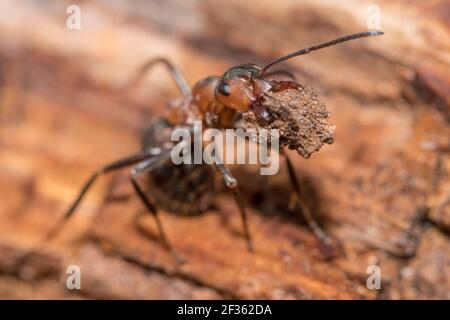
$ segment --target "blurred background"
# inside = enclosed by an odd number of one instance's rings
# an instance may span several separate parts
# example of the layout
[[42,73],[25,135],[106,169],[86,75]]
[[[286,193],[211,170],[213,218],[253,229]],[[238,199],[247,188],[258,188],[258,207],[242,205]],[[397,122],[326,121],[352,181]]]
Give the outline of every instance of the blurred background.
[[[96,299],[123,298],[162,299],[450,299],[450,156],[450,3],[446,1],[380,0],[376,1],[288,0],[269,1],[161,0],[56,1],[4,0],[0,1],[0,299],[21,298]],[[267,179],[272,199],[261,198],[261,176],[246,167],[234,168],[250,207],[250,228],[255,240],[256,253],[248,254],[242,237],[240,217],[229,194],[217,194],[215,208],[198,217],[180,217],[165,211],[160,215],[172,244],[187,262],[179,267],[159,242],[152,218],[140,215],[143,205],[132,195],[126,172],[101,178],[57,240],[42,245],[41,238],[61,216],[91,173],[99,167],[139,149],[141,134],[153,117],[161,116],[168,101],[179,94],[163,67],[157,67],[133,91],[122,90],[136,68],[150,58],[163,55],[182,69],[191,84],[207,76],[220,74],[232,65],[251,62],[261,65],[280,55],[344,35],[365,30],[378,20],[385,36],[354,41],[291,60],[285,65],[297,75],[299,82],[314,87],[331,112],[331,122],[336,125],[335,142],[306,160],[291,152],[297,174],[304,184],[310,204],[326,230],[341,243],[342,249],[330,262],[322,257],[315,238],[301,220],[284,208],[290,190],[284,166],[278,175]],[[81,291],[66,288],[67,269],[72,264],[81,269]],[[365,285],[373,264],[381,269],[381,289],[372,289]],[[81,15],[80,29],[69,29],[67,20],[74,12],[68,6],[77,4]],[[31,252],[36,253],[24,262],[23,257]]]

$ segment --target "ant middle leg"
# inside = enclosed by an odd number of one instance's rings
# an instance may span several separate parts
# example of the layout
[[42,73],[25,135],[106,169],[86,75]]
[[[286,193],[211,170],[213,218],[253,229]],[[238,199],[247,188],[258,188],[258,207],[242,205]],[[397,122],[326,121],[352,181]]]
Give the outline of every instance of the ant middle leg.
[[286,152],[282,151],[282,155],[284,156],[286,163],[290,180],[294,191],[291,197],[289,206],[292,211],[297,203],[300,205],[303,216],[308,226],[316,237],[320,242],[322,246],[321,248],[325,256],[329,257],[333,255],[333,249],[331,237],[321,228],[319,224],[314,217],[301,190],[300,184],[295,174],[293,166]]
[[243,223],[244,233],[247,243],[247,248],[249,252],[253,252],[253,248],[252,239],[249,230],[247,218],[248,214],[247,213],[245,202],[242,196],[238,187],[238,183],[231,173],[228,168],[226,168],[224,164],[215,162],[214,164],[216,169],[217,169],[223,178],[224,182],[228,189],[230,189],[233,195],[234,199],[238,206],[240,211],[241,217]]
[[[161,239],[166,249],[170,251],[177,263],[181,263],[182,261],[178,256],[169,241],[164,230],[158,211],[155,205],[144,192],[138,181],[138,177],[142,174],[150,172],[156,168],[160,163],[160,161],[155,162],[153,158],[136,165],[132,170],[130,180],[135,191],[138,196],[146,208],[148,212],[152,215],[154,219]],[[165,159],[164,157],[161,158]]]
[[176,83],[181,93],[185,96],[190,94],[191,90],[189,85],[186,79],[180,69],[175,66],[169,61],[165,58],[159,57],[160,58],[155,58],[148,61],[140,67],[134,76],[129,83],[126,88],[128,89],[137,84],[150,69],[154,66],[158,64],[162,64],[168,69],[169,73]]

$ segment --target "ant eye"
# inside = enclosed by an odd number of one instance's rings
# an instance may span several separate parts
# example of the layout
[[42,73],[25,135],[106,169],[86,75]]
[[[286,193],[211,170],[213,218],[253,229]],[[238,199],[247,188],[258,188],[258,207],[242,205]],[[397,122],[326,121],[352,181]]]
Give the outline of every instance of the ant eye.
[[217,89],[219,92],[220,93],[225,96],[229,96],[231,93],[231,87],[229,85],[222,82],[218,85]]
[[214,92],[216,101],[225,106],[240,111],[248,109],[254,99],[253,92],[253,83],[247,79],[240,77],[235,77],[230,79],[222,79],[216,86]]

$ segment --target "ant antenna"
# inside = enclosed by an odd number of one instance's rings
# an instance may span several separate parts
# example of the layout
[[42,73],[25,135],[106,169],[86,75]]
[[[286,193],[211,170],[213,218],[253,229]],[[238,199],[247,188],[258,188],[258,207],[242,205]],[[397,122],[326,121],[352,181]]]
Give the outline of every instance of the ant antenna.
[[343,42],[369,36],[376,36],[384,34],[384,32],[378,31],[372,31],[366,32],[357,33],[338,38],[327,42],[297,51],[279,58],[273,61],[268,64],[262,69],[261,74],[264,74],[268,69],[274,65],[297,56],[304,55],[316,50],[317,50]]

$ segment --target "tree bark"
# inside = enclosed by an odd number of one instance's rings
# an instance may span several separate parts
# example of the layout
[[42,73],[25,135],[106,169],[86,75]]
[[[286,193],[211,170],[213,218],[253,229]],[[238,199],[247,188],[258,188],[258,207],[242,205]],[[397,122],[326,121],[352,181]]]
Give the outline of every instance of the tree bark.
[[[173,246],[186,262],[178,266],[169,252],[162,246],[153,220],[133,193],[126,171],[101,177],[56,241],[41,244],[41,239],[63,214],[87,178],[101,166],[138,150],[142,133],[152,119],[163,115],[168,101],[179,96],[164,68],[155,68],[139,86],[129,91],[122,90],[137,67],[153,56],[165,56],[183,70],[191,84],[207,76],[222,73],[231,65],[252,62],[263,65],[278,56],[343,35],[366,30],[367,5],[358,1],[238,1],[171,1],[158,2],[107,2],[78,1],[82,16],[81,30],[66,29],[68,2],[30,2],[2,1],[0,13],[0,168],[0,298],[35,298],[270,299],[449,299],[450,153],[450,6],[446,0],[427,3],[378,1],[384,36],[351,42],[293,59],[283,65],[296,74],[299,82],[314,87],[331,112],[330,122],[336,125],[335,142],[305,160],[293,152],[289,153],[314,213],[342,248],[333,260],[324,260],[317,241],[298,215],[287,210],[290,188],[283,162],[278,175],[263,179],[253,168],[233,167],[249,207],[249,221],[256,252],[247,252],[236,205],[229,194],[222,192],[215,197],[215,208],[200,216],[184,217],[162,210],[161,219]],[[66,290],[67,266],[79,265],[82,272],[82,290]],[[381,267],[381,289],[371,290],[366,284],[369,265]],[[270,198],[261,198],[261,185],[267,181]],[[33,252],[32,258],[23,261],[22,256]]]

